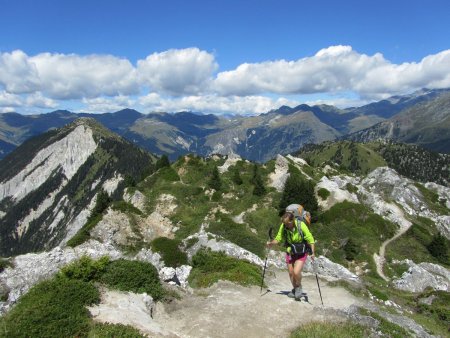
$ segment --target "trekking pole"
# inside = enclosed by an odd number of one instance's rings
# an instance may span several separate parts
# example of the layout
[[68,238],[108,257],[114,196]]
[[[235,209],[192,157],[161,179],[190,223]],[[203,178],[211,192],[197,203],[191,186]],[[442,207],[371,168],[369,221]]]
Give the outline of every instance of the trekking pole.
[[316,270],[316,274],[315,272],[316,278],[317,283],[320,296],[322,305],[323,307],[323,301],[320,287],[319,282],[317,271],[317,268]]
[[[262,278],[261,288],[260,292],[262,292],[262,290],[264,282],[265,273],[267,265],[268,254],[266,253],[265,263],[264,266]],[[273,231],[272,226],[269,230],[269,239],[272,240],[272,229]]]

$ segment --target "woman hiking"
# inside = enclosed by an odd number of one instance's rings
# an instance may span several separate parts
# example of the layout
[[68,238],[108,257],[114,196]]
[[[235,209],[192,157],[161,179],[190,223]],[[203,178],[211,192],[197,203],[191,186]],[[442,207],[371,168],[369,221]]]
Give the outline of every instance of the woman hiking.
[[[282,243],[286,248],[286,261],[290,278],[293,288],[293,289],[288,295],[288,297],[300,300],[303,292],[301,283],[302,275],[302,270],[309,253],[312,260],[314,261],[315,255],[315,250],[314,239],[306,223],[296,218],[293,211],[288,207],[286,213],[282,216],[281,221],[282,221],[275,239],[267,242],[267,246],[270,247],[275,244]],[[304,218],[309,225],[312,217],[309,212],[303,212]],[[305,244],[306,250],[298,250],[298,247],[302,247],[301,243]],[[294,251],[300,251],[297,253]]]

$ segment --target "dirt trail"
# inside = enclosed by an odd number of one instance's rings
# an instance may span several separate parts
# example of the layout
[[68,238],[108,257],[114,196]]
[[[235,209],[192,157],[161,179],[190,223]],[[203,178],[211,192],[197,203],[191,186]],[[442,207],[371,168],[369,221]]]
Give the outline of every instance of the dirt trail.
[[287,271],[270,268],[266,276],[269,289],[264,289],[261,295],[259,287],[242,287],[229,282],[222,281],[206,289],[195,290],[193,294],[186,294],[180,299],[168,304],[158,304],[153,314],[153,320],[149,315],[145,323],[140,317],[139,324],[126,322],[125,318],[130,317],[130,309],[123,308],[123,316],[114,309],[114,318],[105,314],[96,316],[98,320],[137,326],[152,337],[243,337],[247,338],[258,337],[288,337],[290,332],[301,324],[309,321],[336,320],[343,320],[339,316],[328,309],[344,309],[360,302],[345,289],[338,287],[330,287],[326,281],[320,279],[320,285],[324,304],[322,308],[315,275],[304,276],[303,285],[304,290],[308,292],[310,303],[296,301],[285,296],[291,287]]
[[408,227],[404,227],[399,230],[392,238],[390,238],[383,242],[380,248],[378,255],[376,253],[373,255],[374,261],[375,261],[378,275],[386,281],[389,281],[389,278],[384,275],[383,270],[383,266],[385,262],[385,253],[386,247],[387,245],[401,236],[411,227],[409,225]]

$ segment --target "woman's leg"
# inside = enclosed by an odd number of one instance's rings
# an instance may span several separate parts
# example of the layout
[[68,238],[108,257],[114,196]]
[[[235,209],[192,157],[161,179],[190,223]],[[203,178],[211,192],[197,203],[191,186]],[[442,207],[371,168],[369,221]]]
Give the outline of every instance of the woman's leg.
[[[294,286],[296,289],[296,297],[300,295],[302,292],[302,287],[301,283],[302,277],[302,270],[305,263],[305,260],[299,259],[297,261],[296,259],[293,269],[293,282]],[[300,290],[297,291],[298,287]]]
[[290,279],[291,283],[294,289],[296,287],[294,283],[294,268],[293,264],[289,263],[287,263],[287,266]]

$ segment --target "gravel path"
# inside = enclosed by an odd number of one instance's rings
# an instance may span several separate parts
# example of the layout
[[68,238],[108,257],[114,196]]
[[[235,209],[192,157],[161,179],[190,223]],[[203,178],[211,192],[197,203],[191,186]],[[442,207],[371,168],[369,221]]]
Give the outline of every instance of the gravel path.
[[[262,294],[259,287],[242,287],[226,281],[221,281],[209,288],[196,290],[192,293],[185,293],[181,299],[167,304],[158,303],[151,319],[149,313],[143,317],[142,308],[135,303],[131,308],[125,300],[112,302],[109,296],[104,299],[110,304],[102,304],[92,312],[95,319],[104,322],[121,323],[135,326],[147,333],[152,337],[193,337],[197,338],[208,337],[243,337],[248,338],[255,337],[288,337],[290,332],[303,323],[310,321],[341,321],[343,318],[336,314],[338,310],[348,309],[352,304],[358,304],[358,300],[342,287],[330,287],[326,281],[320,280],[320,285],[324,304],[322,308],[315,275],[304,276],[303,287],[308,293],[310,303],[296,301],[285,296],[291,287],[287,271],[270,268],[266,275],[266,281],[269,289],[263,289]],[[137,310],[136,316],[131,312]]]

